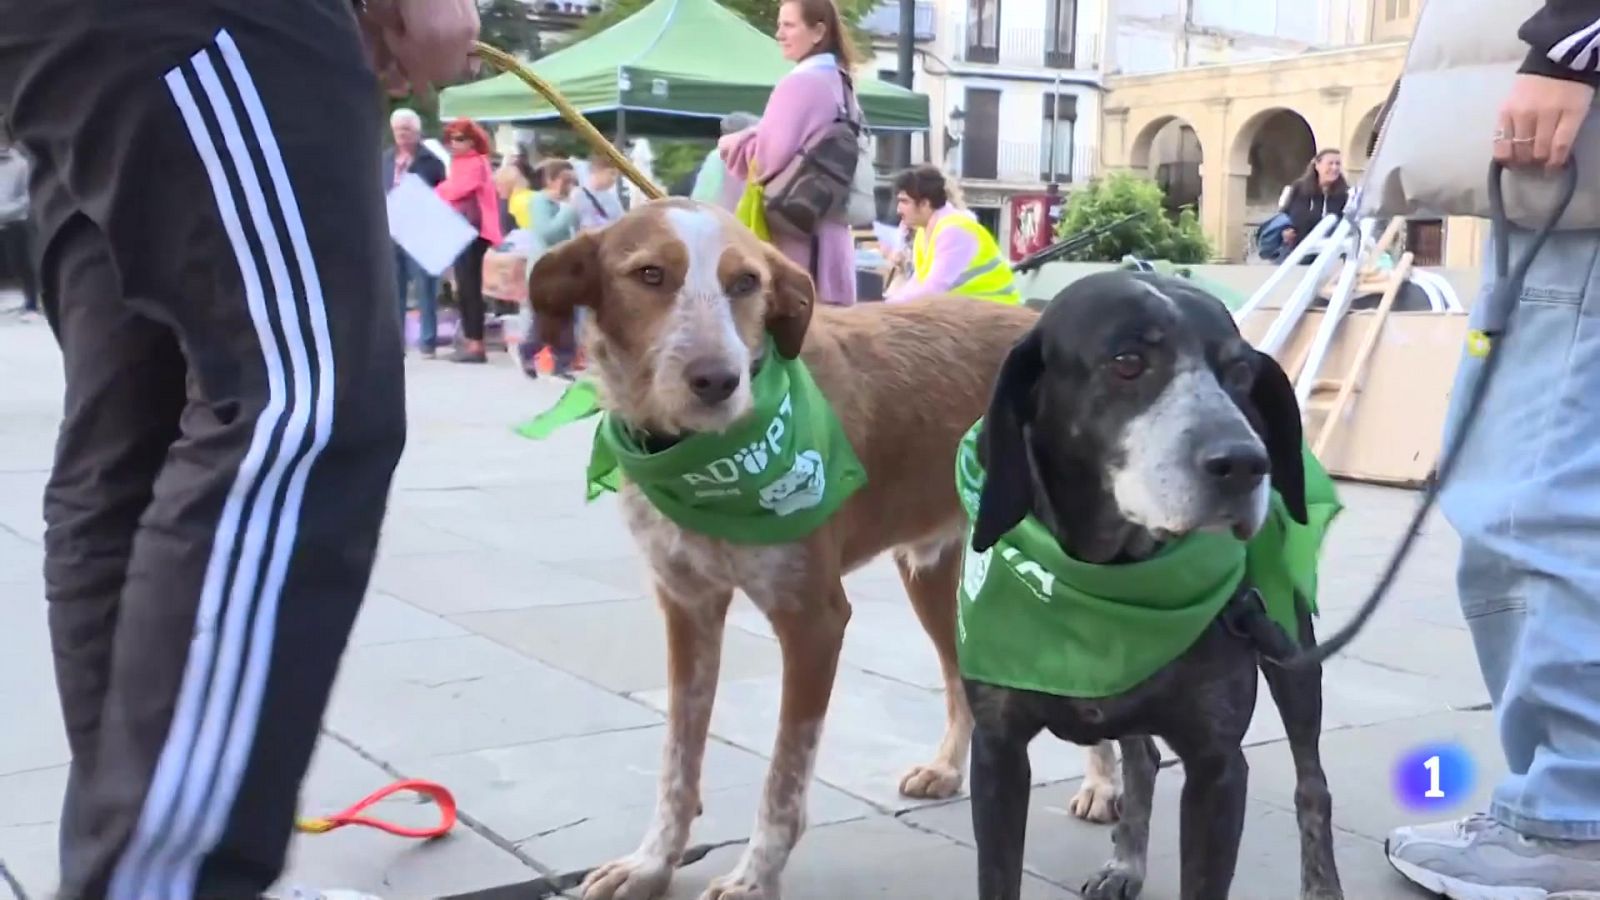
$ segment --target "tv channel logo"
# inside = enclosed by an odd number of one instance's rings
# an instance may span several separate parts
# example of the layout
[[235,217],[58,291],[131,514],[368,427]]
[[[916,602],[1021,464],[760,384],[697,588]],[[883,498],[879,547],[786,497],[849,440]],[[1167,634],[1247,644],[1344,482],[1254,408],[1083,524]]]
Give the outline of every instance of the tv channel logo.
[[1419,812],[1443,812],[1471,799],[1476,781],[1476,764],[1465,748],[1457,742],[1442,741],[1427,743],[1410,749],[1398,758],[1392,772],[1392,787],[1397,802],[1408,810]]

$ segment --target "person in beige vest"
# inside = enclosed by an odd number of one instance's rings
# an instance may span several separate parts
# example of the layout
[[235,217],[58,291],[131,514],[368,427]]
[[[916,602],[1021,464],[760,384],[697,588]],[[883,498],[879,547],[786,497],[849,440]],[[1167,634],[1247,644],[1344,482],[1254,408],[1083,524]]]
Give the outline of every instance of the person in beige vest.
[[[1498,365],[1453,474],[1441,492],[1440,507],[1463,541],[1456,586],[1496,717],[1507,773],[1495,787],[1488,810],[1461,821],[1396,829],[1385,846],[1392,866],[1416,884],[1455,900],[1527,900],[1600,898],[1600,117],[1594,113],[1595,88],[1600,79],[1600,0],[1439,0],[1425,5],[1359,201],[1362,214],[1486,215],[1489,160],[1504,162],[1509,254],[1516,261],[1558,204],[1558,168],[1575,158],[1579,177],[1577,193],[1526,276],[1509,328],[1495,343]],[[1462,428],[1462,408],[1482,373],[1483,359],[1464,352],[1454,387],[1446,443]],[[1495,285],[1494,247],[1485,250],[1484,297]],[[1476,325],[1487,304],[1480,300],[1473,310]]]

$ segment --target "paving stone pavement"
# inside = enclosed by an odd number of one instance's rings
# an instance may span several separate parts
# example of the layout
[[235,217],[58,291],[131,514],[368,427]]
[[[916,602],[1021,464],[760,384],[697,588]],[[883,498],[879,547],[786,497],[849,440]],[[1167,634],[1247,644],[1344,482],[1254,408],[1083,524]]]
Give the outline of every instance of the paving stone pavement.
[[[400,775],[441,780],[454,791],[467,820],[450,838],[424,845],[357,828],[296,839],[286,882],[365,889],[395,899],[478,893],[507,899],[551,896],[570,876],[632,849],[650,814],[662,740],[665,676],[662,626],[645,589],[645,574],[610,500],[584,505],[580,478],[590,430],[576,427],[541,444],[517,438],[508,426],[556,399],[559,384],[527,382],[512,366],[465,367],[412,359],[407,366],[412,424],[370,593],[346,659],[301,806],[308,814],[342,807]],[[896,774],[928,756],[943,727],[936,664],[888,563],[877,563],[849,577],[854,617],[810,800],[810,827],[787,871],[785,897],[796,900],[879,897],[954,900],[972,897],[974,862],[967,802],[913,803],[896,795]],[[1348,896],[1368,900],[1416,900],[1381,858],[1381,838],[1394,825],[1419,820],[1391,799],[1388,769],[1402,751],[1423,740],[1460,739],[1490,778],[1501,768],[1491,717],[1450,587],[1455,541],[1443,523],[1433,521],[1392,597],[1359,640],[1327,669],[1324,753],[1335,800],[1338,856]],[[0,312],[0,798],[0,898],[8,875],[32,898],[47,897],[55,881],[55,829],[67,755],[51,680],[42,591],[40,503],[60,402],[60,363],[44,323]],[[733,864],[751,827],[774,728],[779,664],[776,645],[757,611],[741,599],[729,630],[696,842],[712,849],[678,874],[669,897],[689,900]],[[1249,816],[1234,897],[1280,900],[1298,892],[1297,840],[1292,811],[1292,767],[1275,711],[1263,701],[1248,737],[1252,770]],[[1027,852],[1029,898],[1067,898],[1110,853],[1109,830],[1075,821],[1064,811],[1082,767],[1080,751],[1043,738],[1034,747],[1035,792]],[[1416,500],[1411,493],[1345,484],[1348,511],[1333,530],[1325,563],[1322,631],[1331,630],[1358,604]],[[1146,899],[1173,900],[1176,894],[1179,767],[1160,777]],[[378,813],[420,823],[433,812],[396,799]],[[1482,780],[1452,813],[1476,808],[1488,789]]]

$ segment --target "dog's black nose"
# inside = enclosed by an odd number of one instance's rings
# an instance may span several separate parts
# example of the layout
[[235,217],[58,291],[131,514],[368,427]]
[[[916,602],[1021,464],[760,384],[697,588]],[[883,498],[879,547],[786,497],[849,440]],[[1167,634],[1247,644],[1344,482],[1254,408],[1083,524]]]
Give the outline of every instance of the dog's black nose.
[[1203,449],[1200,456],[1201,469],[1226,493],[1233,494],[1246,493],[1256,488],[1269,471],[1269,461],[1264,449],[1253,443],[1235,442],[1210,446]]
[[722,360],[704,359],[691,362],[686,366],[685,376],[691,390],[698,399],[709,405],[714,405],[722,402],[732,395],[739,385],[741,376],[738,370],[731,368]]

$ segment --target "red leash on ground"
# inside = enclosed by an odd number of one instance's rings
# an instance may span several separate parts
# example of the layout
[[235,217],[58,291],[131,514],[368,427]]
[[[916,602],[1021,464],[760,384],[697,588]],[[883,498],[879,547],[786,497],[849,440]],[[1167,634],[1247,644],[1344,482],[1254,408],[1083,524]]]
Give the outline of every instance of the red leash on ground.
[[[401,837],[430,839],[442,836],[450,831],[457,822],[456,801],[448,789],[436,783],[423,780],[411,779],[397,782],[380,789],[342,811],[325,817],[297,819],[296,830],[311,834],[321,834],[349,825],[361,825],[375,828]],[[425,828],[414,828],[361,815],[362,810],[391,795],[403,791],[410,791],[432,799],[440,810],[441,818],[439,825]]]

